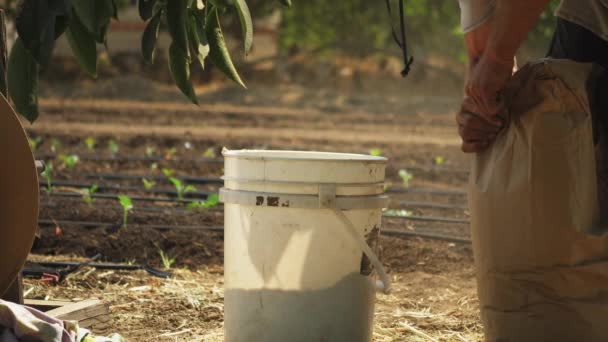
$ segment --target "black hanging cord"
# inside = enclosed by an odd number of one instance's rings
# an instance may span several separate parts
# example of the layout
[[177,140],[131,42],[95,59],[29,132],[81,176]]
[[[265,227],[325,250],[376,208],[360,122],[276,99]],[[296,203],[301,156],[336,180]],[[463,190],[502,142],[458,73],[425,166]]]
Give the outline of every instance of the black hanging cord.
[[392,22],[392,10],[390,0],[386,0],[386,5],[388,10],[391,26],[393,38],[398,46],[402,49],[403,57],[404,68],[401,73],[402,77],[406,77],[409,73],[413,62],[413,56],[408,56],[406,34],[405,29],[405,25],[404,0],[399,0],[400,33],[401,38],[400,40],[398,36],[394,26]]

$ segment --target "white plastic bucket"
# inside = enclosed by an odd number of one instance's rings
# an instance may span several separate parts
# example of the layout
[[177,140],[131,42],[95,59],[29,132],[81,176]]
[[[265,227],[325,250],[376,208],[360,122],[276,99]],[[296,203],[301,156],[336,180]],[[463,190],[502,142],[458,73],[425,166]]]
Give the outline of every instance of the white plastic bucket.
[[[220,190],[220,198],[225,205],[225,342],[371,342],[375,291],[380,289],[386,292],[390,291],[390,282],[373,249],[377,245],[383,209],[388,199],[384,194],[385,158],[362,155],[314,152],[282,151],[225,151],[225,187]],[[372,268],[380,275],[381,281],[374,282]]]

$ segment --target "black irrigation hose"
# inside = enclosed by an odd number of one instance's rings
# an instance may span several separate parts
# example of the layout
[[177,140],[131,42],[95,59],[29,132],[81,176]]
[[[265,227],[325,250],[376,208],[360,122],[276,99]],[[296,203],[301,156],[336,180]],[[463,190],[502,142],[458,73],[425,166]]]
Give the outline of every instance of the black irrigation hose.
[[[412,236],[461,243],[471,243],[470,239],[456,236],[437,233],[433,233],[418,231],[414,230],[414,231],[394,229],[386,229],[384,228],[380,230],[383,235],[392,236]],[[120,229],[120,223],[112,223],[96,222],[80,221],[52,220],[42,219],[38,221],[40,226],[52,226],[56,225],[63,226],[100,227]],[[163,230],[167,229],[184,230],[200,230],[216,232],[223,232],[225,227],[219,226],[201,226],[193,225],[189,226],[179,225],[150,225],[146,224],[140,225],[134,224],[130,224],[128,229],[134,228],[147,229],[156,229]]]
[[[142,175],[121,174],[111,173],[87,173],[82,175],[86,178],[90,179],[113,180],[140,180],[145,179],[157,181],[164,181],[169,182],[167,176],[149,175],[148,176]],[[224,183],[223,179],[219,178],[202,177],[180,176],[174,176],[178,179],[183,182],[190,184],[222,184]]]
[[[119,229],[123,223],[111,223],[105,222],[83,221],[58,220],[44,219],[39,219],[38,222],[39,226],[53,226],[57,225],[62,226],[97,227],[115,228]],[[129,223],[127,229],[137,228],[148,229],[153,229],[164,230],[168,229],[183,230],[197,230],[219,232],[223,232],[223,226],[211,226],[189,225],[168,225],[156,224],[158,225]]]
[[419,208],[442,209],[460,209],[464,210],[469,209],[467,205],[450,204],[436,203],[425,202],[407,201],[400,201],[399,204],[408,207]]
[[405,188],[401,188],[391,187],[386,190],[387,193],[417,193],[437,195],[460,196],[466,196],[467,192],[465,190],[455,189],[447,189],[427,188],[415,187]]
[[[176,157],[166,158],[159,156],[146,156],[124,155],[107,156],[95,154],[84,154],[82,155],[78,155],[79,159],[85,161],[103,161],[114,162],[112,161],[121,162],[191,162],[209,164],[222,164],[223,166],[224,160],[221,158],[197,158],[181,159]],[[53,159],[59,155],[45,153],[47,154],[36,154],[36,159]]]
[[[190,162],[206,164],[223,164],[224,162],[223,158],[190,158],[184,159],[176,157],[168,158],[160,156],[147,156],[125,155],[107,156],[95,154],[85,154],[79,155],[79,159],[85,161],[110,161],[145,162]],[[396,168],[412,171],[418,171],[440,173],[454,173],[468,175],[470,170],[461,169],[457,169],[441,166],[402,165],[401,165]],[[46,153],[44,154],[36,154],[36,159],[54,159],[58,155]]]
[[[158,202],[181,203],[190,203],[195,202],[202,201],[206,200],[206,197],[202,198],[180,199],[176,198],[160,197],[131,196],[130,196],[129,196],[131,200],[136,201]],[[49,195],[47,192],[47,196],[56,197],[62,197],[81,198],[84,196],[78,193],[64,192],[52,191]],[[113,199],[118,200],[118,194],[102,194],[96,193],[91,195],[92,198],[97,199]]]
[[[118,263],[107,263],[89,262],[84,266],[87,266],[99,269],[114,270],[127,270],[125,271],[144,270],[154,276],[162,278],[167,278],[171,276],[171,273],[159,270],[147,265],[120,264]],[[52,268],[64,268],[68,269],[76,267],[81,267],[83,263],[75,262],[63,262],[41,261],[28,261],[29,262],[43,267]],[[26,267],[22,272],[26,273],[27,269]]]
[[388,236],[407,237],[418,237],[443,241],[459,243],[470,244],[471,240],[468,238],[459,237],[436,233],[429,233],[418,231],[413,231],[390,229],[385,229],[381,229],[381,233]]
[[404,169],[410,171],[419,171],[437,173],[451,173],[467,175],[469,174],[469,170],[461,169],[455,169],[447,167],[439,166],[431,166],[411,165],[403,165],[398,167],[398,169]]
[[435,217],[412,216],[406,216],[388,215],[384,215],[385,218],[398,219],[413,221],[432,222],[450,223],[457,224],[468,224],[471,222],[468,220],[451,218]]
[[[455,196],[464,196],[468,193],[464,190],[458,189],[446,189],[415,187],[406,188],[398,187],[389,187],[386,191],[386,193],[412,193],[436,195]],[[129,187],[118,185],[98,185],[99,190],[115,190],[168,195],[176,197],[178,193],[174,190],[156,189],[146,190],[144,187]],[[55,185],[62,186],[87,189],[91,187],[93,183],[84,183],[61,181],[53,181],[51,185]],[[187,183],[204,183],[202,182],[211,183],[223,184],[223,180],[219,178],[208,178],[188,177],[183,179],[185,180],[189,179]],[[189,192],[184,194],[185,197],[201,197],[205,198],[214,192],[208,192],[197,191],[193,192]],[[41,187],[46,187],[47,183],[42,180],[38,182]],[[138,176],[133,176],[133,179],[142,178]]]
[[[173,206],[161,207],[148,207],[135,206],[132,210],[132,212],[149,213],[159,213],[169,215],[175,215],[176,213],[181,215],[196,214],[203,212],[214,212],[223,210],[223,203],[218,203],[217,205],[208,209],[185,209],[178,207]],[[114,210],[122,212],[122,208],[120,205],[112,206],[106,206],[97,204],[93,204],[93,208],[97,210],[110,211],[114,211]],[[41,203],[44,207],[49,208],[55,208],[57,207],[56,203],[52,203],[50,200],[45,202]]]
[[[108,190],[126,192],[131,192],[155,194],[166,195],[172,197],[177,197],[177,190],[159,189],[152,189],[148,190],[143,187],[132,187],[119,185],[105,184],[95,184],[99,187],[97,190],[102,192]],[[83,183],[55,180],[51,182],[51,186],[67,187],[83,189],[89,189],[94,183]],[[187,198],[205,198],[214,192],[195,191],[187,192],[182,195]],[[46,181],[39,180],[39,186],[45,188],[49,185]]]

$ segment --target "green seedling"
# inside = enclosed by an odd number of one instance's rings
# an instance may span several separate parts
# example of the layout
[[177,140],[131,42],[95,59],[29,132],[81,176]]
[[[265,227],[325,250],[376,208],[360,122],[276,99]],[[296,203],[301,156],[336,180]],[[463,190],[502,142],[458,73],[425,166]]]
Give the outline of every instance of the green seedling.
[[51,139],[51,146],[50,148],[53,153],[54,153],[58,152],[61,148],[62,145],[61,144],[60,140],[56,138],[52,138],[54,139]]
[[174,148],[170,148],[165,154],[165,159],[168,160],[172,159],[175,154],[177,151],[177,149],[173,147]]
[[69,170],[73,170],[78,163],[79,159],[78,155],[66,155],[62,154],[58,156],[61,161],[62,161],[63,165],[69,169]]
[[122,227],[126,229],[127,228],[128,214],[134,207],[132,203],[131,198],[125,195],[119,195],[118,198],[123,210],[123,222]]
[[385,216],[404,217],[410,217],[412,216],[412,212],[402,209],[389,209],[384,212]]
[[146,146],[146,148],[145,153],[147,157],[151,157],[155,156],[157,151],[156,147],[152,146]]
[[404,187],[407,188],[410,186],[410,182],[413,178],[413,175],[406,170],[405,169],[401,169],[400,171],[399,169],[399,177],[402,179]]
[[169,178],[173,176],[174,172],[174,170],[167,168],[162,168],[161,171],[165,177]]
[[208,147],[204,153],[203,152],[203,157],[206,158],[216,158],[216,156],[217,156],[214,148],[212,147]]
[[152,190],[155,187],[156,183],[155,181],[146,179],[147,178],[143,178],[142,181],[145,189],[148,191]]
[[37,137],[33,138],[28,138],[28,142],[30,147],[32,151],[35,151],[38,147],[42,141],[42,138],[40,137]]
[[162,263],[165,270],[169,270],[175,262],[176,261],[176,257],[171,257],[160,248],[158,248],[159,253],[161,260]]
[[218,194],[210,194],[205,201],[194,201],[189,203],[187,207],[190,210],[196,210],[209,209],[218,205],[219,203],[219,198]]
[[379,148],[374,148],[370,150],[369,154],[373,156],[382,156],[383,153],[381,149]]
[[45,178],[46,182],[46,187],[45,191],[49,194],[51,193],[53,189],[52,184],[52,180],[53,164],[54,163],[50,162],[45,165],[44,171],[40,174]]
[[98,185],[95,184],[90,187],[91,188],[86,189],[86,190],[83,196],[83,200],[89,207],[93,207],[93,204],[95,200],[93,197],[93,195],[98,189]]
[[442,156],[436,156],[434,160],[436,166],[437,165],[441,165],[445,162],[445,158]]
[[97,142],[95,138],[90,136],[84,140],[84,142],[86,146],[89,151],[93,151],[95,149]]
[[115,156],[118,154],[119,150],[119,146],[117,142],[114,140],[112,139],[108,141],[108,149],[111,155],[111,156]]
[[183,199],[185,194],[189,192],[195,192],[196,190],[195,186],[190,185],[186,185],[178,179],[174,177],[168,177],[169,181],[173,184],[176,190],[178,199],[181,200]]

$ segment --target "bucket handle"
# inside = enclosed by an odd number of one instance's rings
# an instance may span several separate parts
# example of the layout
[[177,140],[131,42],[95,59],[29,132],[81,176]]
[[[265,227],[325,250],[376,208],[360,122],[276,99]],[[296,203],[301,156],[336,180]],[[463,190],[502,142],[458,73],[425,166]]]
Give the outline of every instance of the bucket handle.
[[362,235],[358,233],[357,229],[344,213],[339,209],[331,209],[343,224],[350,236],[357,241],[364,253],[368,258],[379,274],[380,280],[376,281],[376,290],[381,291],[385,294],[390,294],[391,290],[391,281],[382,264],[379,259],[368,244]]

